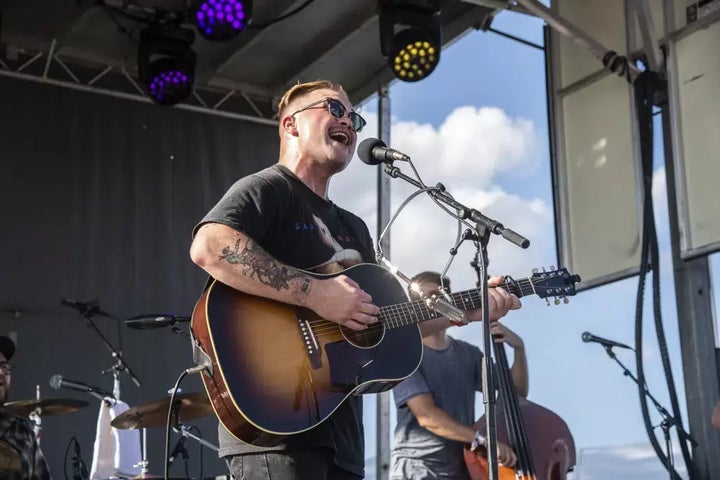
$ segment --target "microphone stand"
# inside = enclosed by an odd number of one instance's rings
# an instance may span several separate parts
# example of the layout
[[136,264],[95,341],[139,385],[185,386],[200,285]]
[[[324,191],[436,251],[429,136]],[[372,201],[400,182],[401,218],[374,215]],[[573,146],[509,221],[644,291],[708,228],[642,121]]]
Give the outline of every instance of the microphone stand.
[[[697,446],[697,442],[689,433],[685,431],[681,423],[676,420],[653,396],[649,391],[646,384],[642,386],[642,390],[647,398],[651,401],[663,419],[660,424],[665,442],[666,451],[668,462],[665,466],[669,473],[671,480],[675,479],[677,474],[674,468],[674,463],[669,429],[674,425],[677,429],[677,434],[681,441],[689,441],[693,446]],[[605,350],[609,357],[615,361],[620,366],[623,371],[623,375],[631,379],[639,386],[638,380],[616,356],[611,345],[605,345]]]
[[485,406],[486,426],[486,442],[488,465],[488,480],[498,479],[497,437],[496,416],[495,373],[492,360],[492,336],[490,330],[489,311],[486,307],[489,301],[488,297],[487,268],[488,263],[487,246],[489,242],[489,231],[486,226],[478,222],[475,228],[476,232],[465,235],[472,240],[476,247],[475,259],[471,264],[476,272],[477,278],[477,285],[481,293],[483,340],[483,357],[482,378],[483,402]]
[[194,440],[213,451],[218,453],[219,448],[211,443],[193,434],[190,430],[190,428],[181,423],[177,423],[174,428],[175,431],[179,433],[185,438],[190,438]]
[[191,432],[189,428],[177,421],[178,416],[175,416],[176,422],[173,428],[174,431],[181,434],[181,437],[174,446],[173,450],[168,459],[168,472],[178,455],[182,455],[185,465],[185,473],[189,478],[189,454],[185,444],[186,438],[190,438],[215,452],[219,451],[218,447],[195,435]]
[[[421,190],[427,191],[435,200],[443,203],[456,210],[455,214],[442,207],[446,211],[458,219],[473,230],[465,237],[473,239],[479,253],[477,265],[478,285],[481,292],[482,306],[483,340],[484,357],[483,366],[483,400],[486,410],[486,440],[488,468],[488,480],[495,480],[499,479],[498,472],[496,414],[494,371],[492,367],[492,348],[489,320],[488,301],[487,266],[488,262],[487,247],[491,233],[501,236],[512,243],[522,248],[527,248],[530,243],[528,239],[510,229],[505,228],[501,223],[486,216],[477,210],[469,208],[456,201],[452,196],[447,193],[443,185],[439,184],[434,188],[428,188],[421,182],[405,175],[401,170],[390,162],[386,164],[385,171],[390,177],[402,179]],[[474,225],[468,223],[467,220],[474,221]]]
[[185,445],[186,436],[181,436],[176,443],[172,451],[168,460],[168,464],[171,466],[174,462],[174,461],[178,456],[182,455],[185,465],[185,472],[186,476],[189,476],[188,464],[189,460],[189,454]]
[[88,326],[92,328],[111,352],[112,357],[116,359],[116,363],[111,367],[100,372],[104,374],[109,372],[113,372],[114,382],[113,395],[119,400],[119,376],[120,372],[126,372],[137,387],[141,387],[141,382],[124,359],[121,352],[115,349],[106,337],[94,322],[92,318],[96,315],[110,317],[110,315],[99,309],[96,302],[76,302],[62,298],[61,304],[77,310],[80,314],[87,322]]

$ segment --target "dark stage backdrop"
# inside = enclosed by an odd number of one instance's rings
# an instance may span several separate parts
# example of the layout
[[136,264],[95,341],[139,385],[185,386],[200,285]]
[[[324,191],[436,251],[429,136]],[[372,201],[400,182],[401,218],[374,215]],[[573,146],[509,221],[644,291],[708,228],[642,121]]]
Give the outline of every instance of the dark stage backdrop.
[[[121,320],[142,313],[190,314],[204,284],[205,274],[188,259],[192,228],[236,179],[275,162],[278,156],[276,127],[163,107],[107,96],[0,77],[0,334],[16,334],[18,343],[11,396],[16,400],[35,398],[36,383],[43,397],[69,397],[89,400],[90,406],[82,411],[43,418],[42,446],[55,479],[64,479],[63,462],[67,442],[74,436],[80,441],[84,459],[90,468],[99,402],[87,394],[65,390],[51,390],[47,382],[53,374],[111,389],[112,377],[100,373],[114,364],[109,350],[78,313],[59,304],[62,297],[84,301],[98,298],[100,308],[117,318],[95,317],[96,324],[115,347],[121,345],[126,359],[143,383],[139,389],[124,374],[121,381],[122,399],[132,407],[165,397],[181,371],[191,365],[190,341],[168,329],[130,330]],[[164,430],[148,429],[150,472],[163,474]],[[204,477],[228,473],[213,451],[204,449]],[[217,422],[213,416],[187,423],[200,427],[203,437],[217,445]],[[200,444],[188,439],[192,477],[198,478]],[[203,390],[198,375],[192,375],[181,385],[186,392]],[[170,471],[174,476],[185,474],[181,460]]]

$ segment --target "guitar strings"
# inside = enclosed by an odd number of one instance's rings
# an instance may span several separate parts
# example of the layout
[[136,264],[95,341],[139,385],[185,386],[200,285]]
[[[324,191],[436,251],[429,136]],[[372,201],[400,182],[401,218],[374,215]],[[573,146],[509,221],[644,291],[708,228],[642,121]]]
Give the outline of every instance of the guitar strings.
[[[434,310],[429,307],[421,300],[414,301],[380,307],[380,312],[378,316],[378,322],[370,325],[365,330],[352,330],[358,334],[369,334],[389,328],[394,328],[418,323],[440,317]],[[526,278],[518,280],[507,280],[500,286],[516,294],[520,293],[522,297],[536,292],[531,279]],[[316,337],[339,333],[341,325],[325,319],[307,321]],[[471,309],[480,308],[481,296],[479,290],[471,290],[450,295],[455,304],[461,303],[465,307],[466,300],[471,303]]]
[[[380,307],[379,322],[368,326],[366,330],[357,330],[358,333],[384,329],[385,327],[390,328],[405,326],[440,317],[434,310],[424,304],[422,300]],[[461,303],[464,307],[465,301],[471,301],[471,309],[479,308],[480,294],[476,289],[452,295],[454,303]],[[324,319],[318,319],[308,322],[314,328],[314,333],[319,336],[330,332],[334,333],[341,325]],[[522,279],[514,284],[526,284],[518,286],[523,295],[534,292],[529,279]],[[513,291],[518,290],[506,281],[502,286]],[[422,317],[422,320],[417,320],[417,317]],[[530,289],[526,288],[529,283]]]

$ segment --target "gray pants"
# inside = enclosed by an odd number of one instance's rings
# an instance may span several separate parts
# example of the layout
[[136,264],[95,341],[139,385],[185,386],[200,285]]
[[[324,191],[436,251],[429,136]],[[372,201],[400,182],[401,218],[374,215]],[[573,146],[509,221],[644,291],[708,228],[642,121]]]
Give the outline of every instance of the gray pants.
[[238,455],[230,456],[225,459],[231,474],[235,480],[254,480],[258,479],[279,480],[360,480],[361,477],[341,468],[334,464],[332,450],[325,448],[316,448],[312,449],[288,451]]

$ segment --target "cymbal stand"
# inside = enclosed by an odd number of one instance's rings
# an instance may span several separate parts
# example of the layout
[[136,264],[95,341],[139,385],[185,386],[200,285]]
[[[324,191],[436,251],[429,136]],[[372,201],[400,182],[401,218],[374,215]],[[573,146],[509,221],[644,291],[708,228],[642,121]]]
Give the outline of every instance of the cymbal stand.
[[141,472],[140,477],[142,478],[148,474],[149,470],[148,468],[149,462],[147,459],[147,429],[142,427],[142,458],[140,462],[132,466],[137,467],[141,467]]

